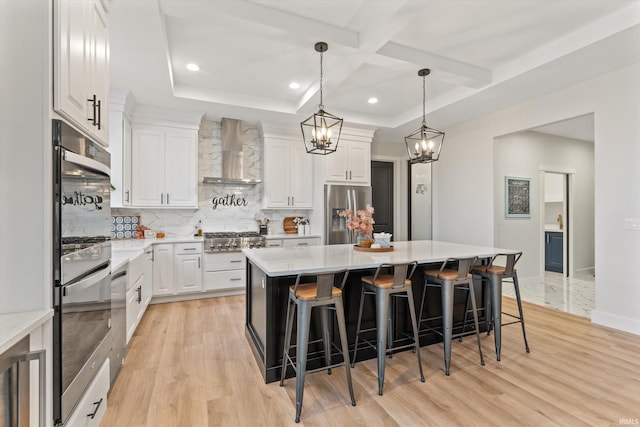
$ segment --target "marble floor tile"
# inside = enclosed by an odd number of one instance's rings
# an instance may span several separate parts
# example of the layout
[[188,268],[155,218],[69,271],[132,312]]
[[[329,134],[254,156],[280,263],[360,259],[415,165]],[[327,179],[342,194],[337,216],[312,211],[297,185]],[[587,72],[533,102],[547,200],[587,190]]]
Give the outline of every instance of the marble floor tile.
[[[547,307],[589,318],[591,313],[595,306],[595,279],[593,275],[589,274],[583,274],[577,275],[573,278],[564,278],[561,273],[545,272],[544,283],[530,284],[524,284],[520,283],[520,291],[522,300]],[[507,296],[515,296],[513,285],[504,282],[503,290],[503,294]]]

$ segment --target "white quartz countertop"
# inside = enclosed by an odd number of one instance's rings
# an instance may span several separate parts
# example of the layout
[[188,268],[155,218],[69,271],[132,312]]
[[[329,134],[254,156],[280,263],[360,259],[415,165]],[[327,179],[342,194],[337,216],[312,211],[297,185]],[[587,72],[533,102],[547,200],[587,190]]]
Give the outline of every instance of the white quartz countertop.
[[184,243],[203,242],[203,237],[182,237],[184,238],[171,237],[172,238],[150,239],[116,239],[112,240],[112,246],[111,269],[112,272],[127,262],[134,259],[146,250],[156,244],[160,244],[167,243],[171,244],[178,243]]
[[280,234],[273,234],[267,235],[265,236],[267,240],[276,239],[293,239],[312,238],[319,238],[322,236],[318,235],[306,235],[290,234],[282,233]]
[[177,243],[184,243],[203,242],[203,237],[169,237],[171,238],[151,239],[116,239],[112,240],[112,250],[117,252],[119,251],[144,250],[155,244],[170,243],[170,244]]
[[53,316],[53,309],[32,311],[10,314],[4,314],[0,315],[0,354],[2,354],[23,338],[42,325]]
[[490,257],[498,253],[513,253],[518,251],[513,250],[436,241],[425,240],[421,241],[391,242],[395,250],[388,252],[369,252],[355,251],[352,244],[313,246],[264,248],[242,250],[246,257],[268,275],[273,277],[280,276],[294,275],[306,272],[319,272],[343,269],[353,270],[357,269],[374,268],[383,263],[395,263],[417,261],[421,263],[441,262],[449,258],[468,257]]

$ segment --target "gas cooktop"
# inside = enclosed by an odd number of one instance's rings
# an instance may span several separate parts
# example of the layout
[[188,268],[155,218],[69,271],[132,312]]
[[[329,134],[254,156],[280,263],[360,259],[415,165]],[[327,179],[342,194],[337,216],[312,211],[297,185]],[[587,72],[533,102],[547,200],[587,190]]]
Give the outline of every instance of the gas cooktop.
[[266,239],[264,236],[255,231],[233,232],[226,231],[224,232],[205,232],[203,236],[204,238],[204,251],[208,253],[221,252],[238,252],[245,248],[259,248],[264,246]]

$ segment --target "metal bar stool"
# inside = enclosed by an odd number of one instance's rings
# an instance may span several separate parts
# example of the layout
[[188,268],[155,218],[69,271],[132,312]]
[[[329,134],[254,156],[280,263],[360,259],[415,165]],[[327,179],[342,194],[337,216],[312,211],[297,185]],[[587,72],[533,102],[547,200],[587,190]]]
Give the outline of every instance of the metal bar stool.
[[[501,326],[520,323],[522,330],[526,351],[528,354],[530,351],[526,336],[522,305],[516,269],[515,265],[523,254],[521,252],[511,254],[501,253],[494,255],[488,265],[477,265],[472,268],[472,274],[481,278],[479,279],[489,281],[490,285],[490,296],[488,304],[491,309],[486,311],[492,315],[487,316],[487,332],[490,333],[491,325],[494,324],[494,338],[496,349],[497,360],[500,361],[501,343]],[[513,283],[519,312],[519,315],[503,312],[501,300],[502,292],[502,283],[504,279],[510,279],[506,281]],[[517,320],[506,323],[502,323],[501,314],[509,316]],[[495,265],[495,260],[504,261],[505,266]]]
[[[361,330],[361,324],[365,295],[375,295],[377,341],[376,345],[363,338],[362,339],[367,345],[377,350],[378,376],[378,394],[383,395],[385,357],[390,352],[406,348],[413,348],[417,355],[420,378],[421,382],[425,381],[421,363],[418,333],[411,278],[418,263],[414,261],[410,263],[382,264],[378,266],[374,275],[362,277],[362,287],[353,358],[351,366],[354,367],[361,333],[372,331],[374,328]],[[392,348],[392,319],[390,313],[391,297],[402,297],[407,299],[410,313],[413,332],[413,343]],[[381,274],[382,269],[393,269],[392,274]]]
[[[356,405],[353,390],[350,369],[348,346],[342,296],[342,291],[347,279],[348,273],[346,269],[331,272],[298,274],[294,285],[289,287],[289,302],[287,306],[287,313],[280,386],[284,385],[287,364],[290,363],[296,372],[296,413],[295,422],[299,423],[302,406],[305,374],[327,369],[331,375],[331,368],[344,365],[346,370],[346,375],[352,406]],[[320,307],[321,315],[326,366],[306,372],[311,312],[313,307]],[[341,343],[341,350],[332,344],[330,336],[330,323],[329,314],[330,310],[334,310],[336,314]],[[297,308],[297,338],[296,345],[291,345],[291,339],[294,315]],[[332,346],[343,356],[343,362],[331,365],[331,356]],[[300,284],[302,279],[311,276],[316,277],[316,282]],[[297,353],[295,364],[289,353],[291,347],[296,347]],[[335,286],[335,276],[343,273],[343,278],[339,286]]]
[[[443,336],[444,348],[445,374],[449,375],[450,371],[451,353],[451,344],[453,338],[466,335],[465,331],[455,334],[453,332],[453,313],[454,299],[453,294],[456,289],[460,289],[467,290],[467,300],[471,300],[474,323],[474,329],[477,340],[480,357],[480,364],[484,367],[484,361],[481,347],[476,302],[472,276],[470,272],[473,265],[476,261],[477,257],[471,258],[451,258],[444,261],[439,270],[425,270],[425,287],[420,308],[420,317],[419,326],[424,322],[438,318],[440,317],[434,317],[426,319],[422,319],[425,301],[428,287],[437,287],[441,289],[442,309],[442,331],[427,327],[426,329],[431,330]],[[457,263],[457,269],[451,269],[446,266],[451,263]]]

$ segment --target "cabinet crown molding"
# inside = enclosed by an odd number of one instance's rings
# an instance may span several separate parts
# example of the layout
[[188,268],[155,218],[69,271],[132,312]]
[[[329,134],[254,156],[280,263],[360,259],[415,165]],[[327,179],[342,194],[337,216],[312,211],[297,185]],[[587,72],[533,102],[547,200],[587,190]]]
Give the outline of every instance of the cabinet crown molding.
[[136,105],[136,101],[132,93],[128,90],[113,88],[111,88],[109,96],[110,96],[109,101],[110,101],[109,108],[111,111],[121,112],[125,114],[128,118],[132,117],[134,109]]
[[204,113],[192,111],[172,109],[168,108],[142,104],[137,104],[134,109],[132,117],[132,123],[156,125],[181,128],[199,130]]

